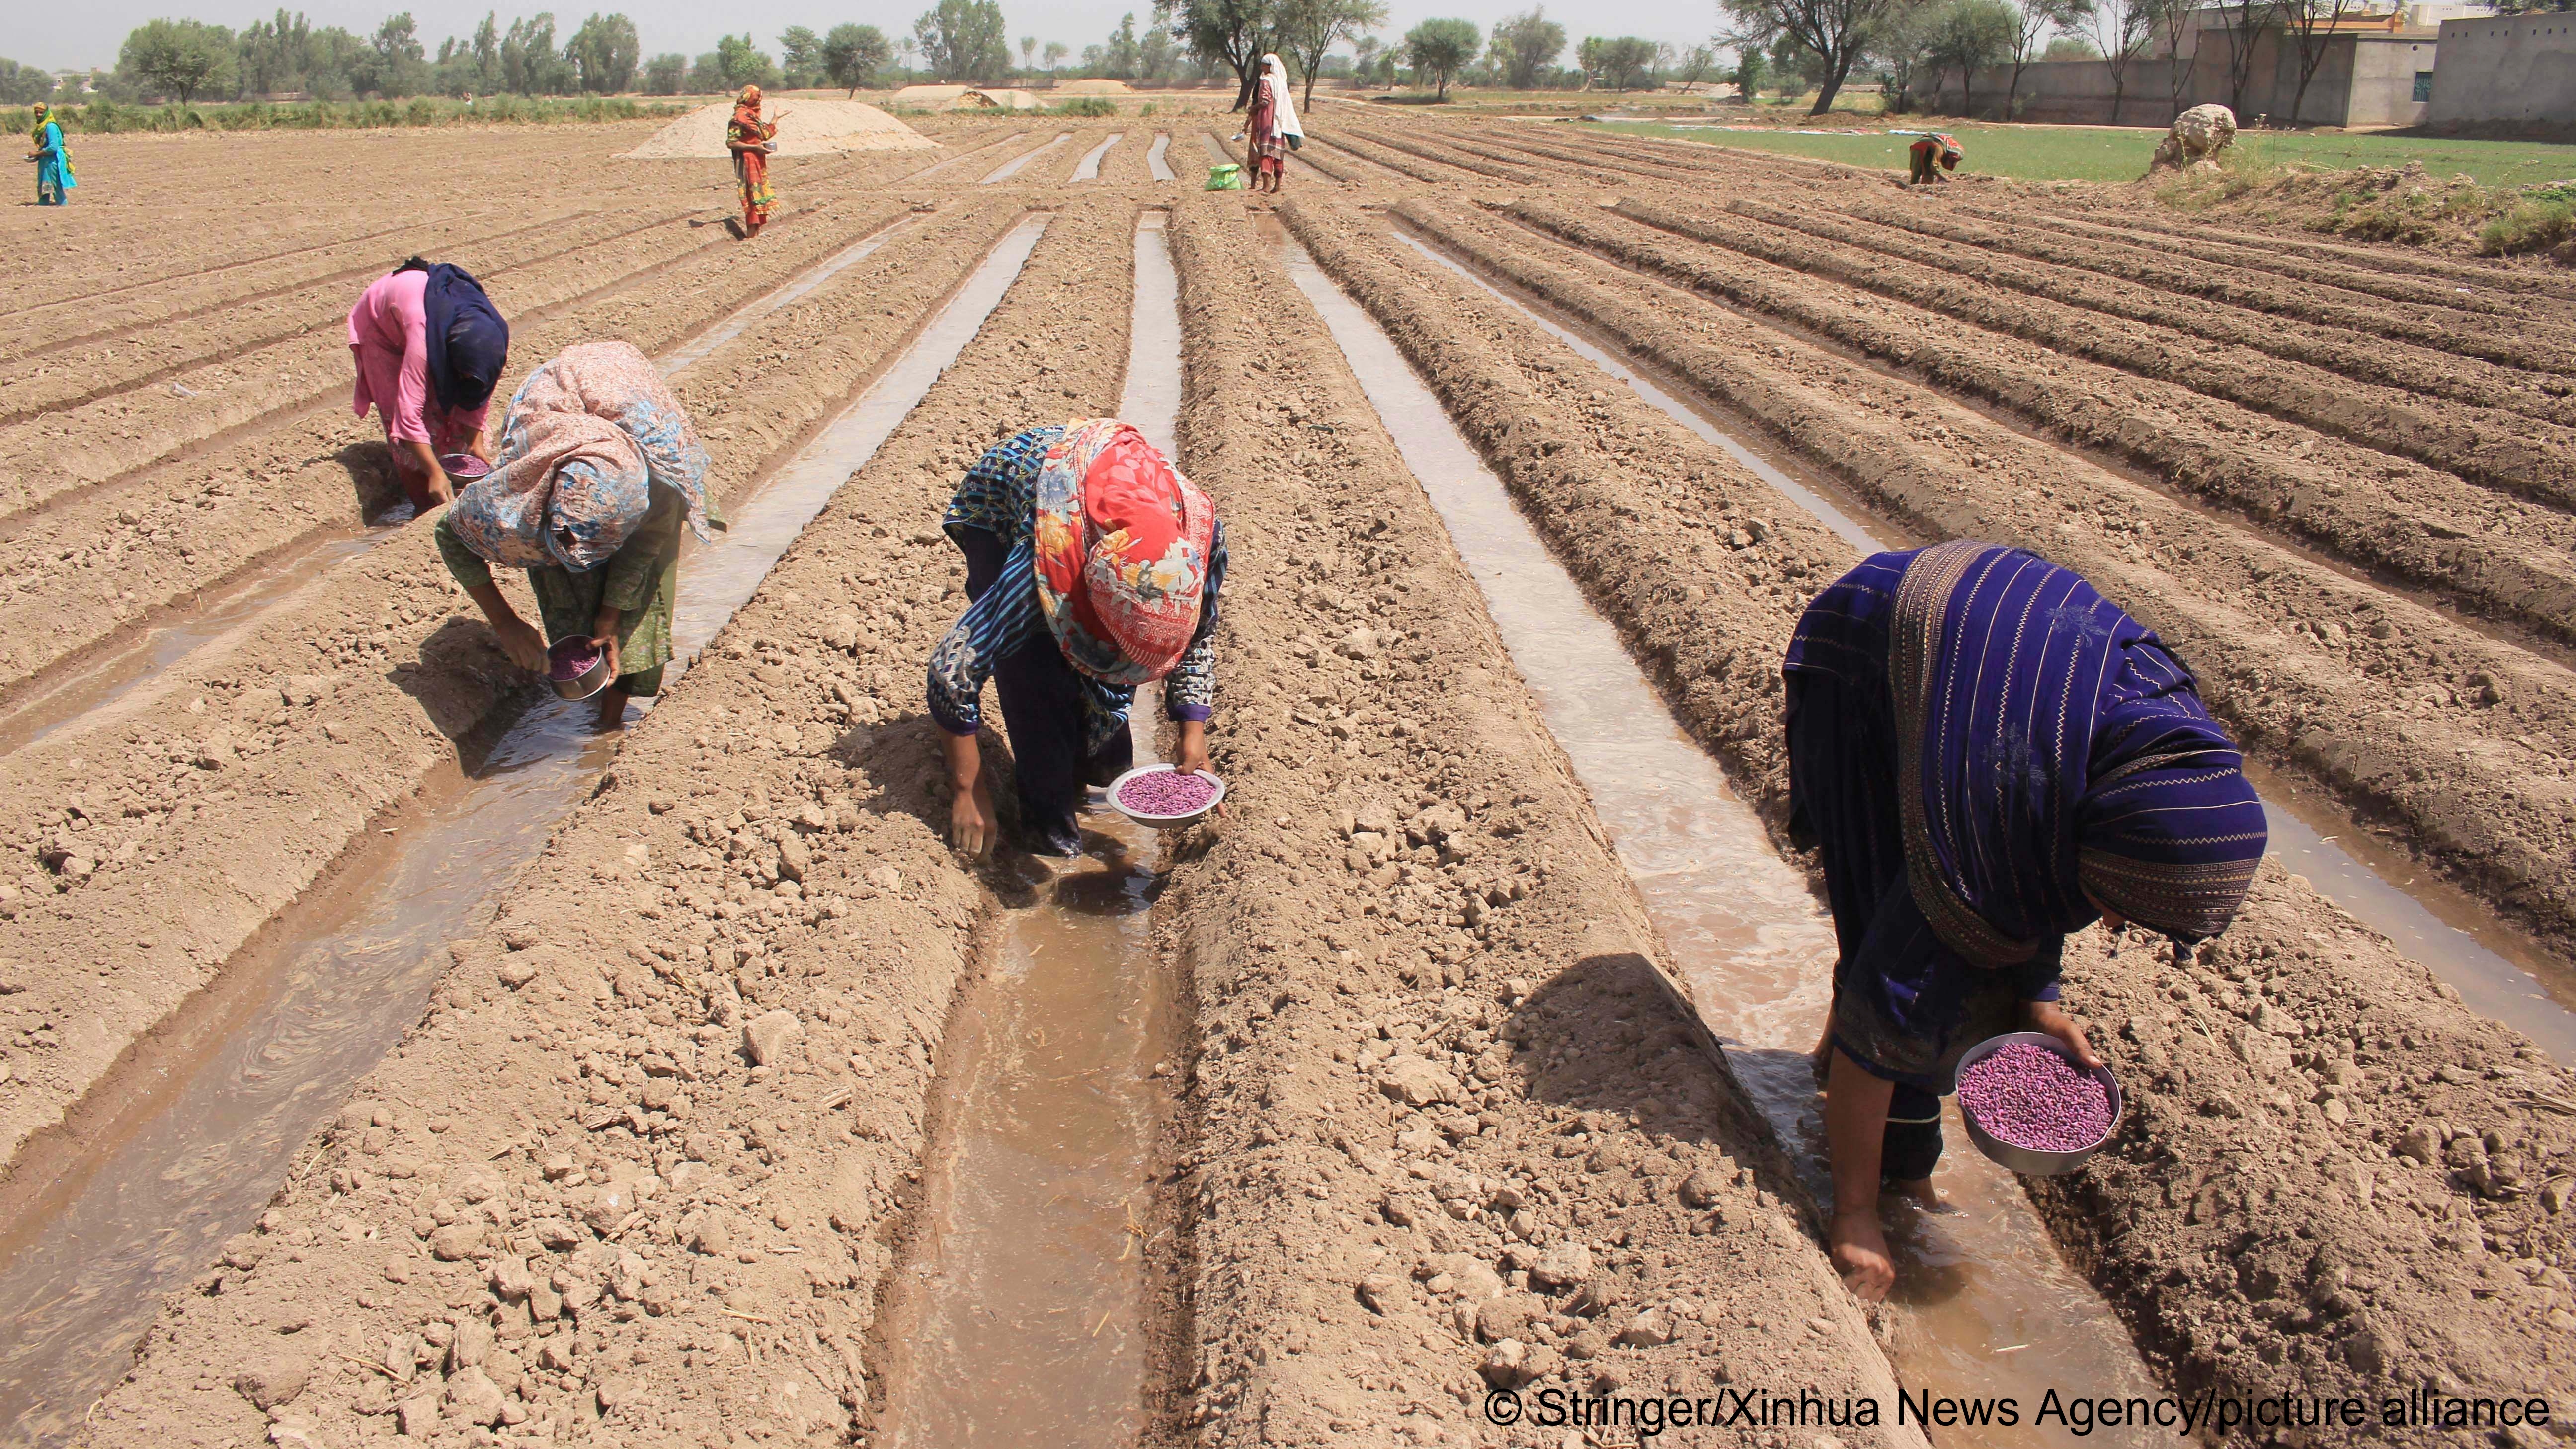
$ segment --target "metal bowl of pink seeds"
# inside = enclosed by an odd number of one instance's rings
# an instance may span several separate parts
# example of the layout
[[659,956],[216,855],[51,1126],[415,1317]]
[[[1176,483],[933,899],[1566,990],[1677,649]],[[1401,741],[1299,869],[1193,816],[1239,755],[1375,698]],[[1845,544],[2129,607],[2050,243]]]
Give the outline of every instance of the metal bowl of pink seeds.
[[2042,1032],[2023,1031],[2000,1034],[1976,1045],[1961,1057],[1956,1073],[1958,1102],[1971,1140],[1989,1157],[2017,1173],[2045,1176],[2069,1172],[2099,1152],[2116,1132],[2123,1110],[2123,1092],[2109,1069],[2082,1067],[2057,1038]]
[[493,470],[490,463],[469,453],[460,453],[441,454],[440,465],[450,478],[459,484],[471,483],[486,476]]
[[1170,765],[1157,763],[1138,767],[1118,776],[1106,789],[1108,804],[1138,825],[1159,830],[1175,830],[1205,819],[1225,797],[1225,782],[1207,771],[1182,773]]

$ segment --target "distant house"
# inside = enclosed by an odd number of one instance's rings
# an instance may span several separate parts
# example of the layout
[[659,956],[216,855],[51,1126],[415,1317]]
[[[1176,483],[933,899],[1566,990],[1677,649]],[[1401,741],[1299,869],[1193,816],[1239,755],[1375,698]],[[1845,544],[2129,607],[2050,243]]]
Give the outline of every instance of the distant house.
[[2428,123],[2435,125],[2512,124],[2557,127],[2576,126],[2576,13],[2561,11],[2510,16],[2445,19],[2439,29],[2441,62],[2429,82]]
[[[2399,8],[2360,9],[2311,34],[2316,66],[2302,97],[2300,37],[2280,22],[2259,25],[2240,36],[2231,7],[2213,5],[2197,10],[2177,45],[2166,46],[2160,36],[2129,64],[2116,119],[2110,67],[2100,59],[2034,63],[2024,68],[2015,99],[2014,120],[2082,124],[2166,125],[2179,110],[2205,103],[2229,105],[2246,125],[2264,117],[2277,123],[2343,127],[2417,125],[2428,120],[2435,89],[2437,48],[2456,16],[2487,13],[2484,5],[2435,0]],[[1980,112],[1998,114],[2012,80],[2008,66],[1979,71],[1975,91]],[[1947,76],[1934,97],[1935,108],[1955,113],[1963,97],[1957,76]]]

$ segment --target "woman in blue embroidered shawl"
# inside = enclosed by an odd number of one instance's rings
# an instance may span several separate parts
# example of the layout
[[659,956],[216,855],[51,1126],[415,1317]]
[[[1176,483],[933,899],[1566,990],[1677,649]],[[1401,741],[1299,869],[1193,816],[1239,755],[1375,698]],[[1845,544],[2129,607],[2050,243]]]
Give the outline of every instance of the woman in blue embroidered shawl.
[[2096,1063],[2082,1028],[2057,1002],[2062,938],[2100,918],[2196,942],[2223,931],[2239,907],[2266,845],[2265,816],[2235,746],[2207,713],[2190,672],[2148,631],[2074,574],[2023,550],[1962,541],[1870,557],[1817,597],[1802,617],[1785,663],[1793,833],[1819,846],[1839,948],[1823,1064],[1835,1197],[1832,1256],[1858,1295],[1875,1301],[1894,1284],[1877,1206],[1883,1185],[1932,1201],[1928,1179],[1941,1150],[1939,1108],[1964,1050],[2003,1030],[2045,1030]]

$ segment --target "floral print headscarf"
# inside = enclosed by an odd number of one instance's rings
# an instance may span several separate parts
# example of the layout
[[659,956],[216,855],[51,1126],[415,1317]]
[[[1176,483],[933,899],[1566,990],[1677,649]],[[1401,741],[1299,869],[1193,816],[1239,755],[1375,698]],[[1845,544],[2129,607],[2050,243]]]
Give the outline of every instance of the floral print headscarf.
[[628,342],[577,343],[533,372],[511,398],[495,469],[459,493],[447,516],[455,532],[478,556],[502,566],[588,571],[614,555],[651,509],[651,485],[670,486],[685,500],[689,526],[702,542],[708,537],[704,479],[711,462],[679,402],[647,358]]
[[1040,609],[1068,660],[1079,672],[1107,683],[1135,685],[1167,676],[1185,653],[1196,631],[1215,525],[1214,505],[1130,425],[1106,418],[1069,423],[1061,440],[1049,449],[1036,481],[1035,570]]

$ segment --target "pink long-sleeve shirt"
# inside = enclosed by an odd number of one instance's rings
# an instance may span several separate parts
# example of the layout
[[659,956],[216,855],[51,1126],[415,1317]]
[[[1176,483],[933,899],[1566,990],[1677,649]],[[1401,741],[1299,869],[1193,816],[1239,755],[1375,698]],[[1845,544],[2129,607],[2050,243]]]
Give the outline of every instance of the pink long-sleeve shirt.
[[348,332],[357,374],[352,410],[363,418],[372,404],[382,419],[388,441],[432,444],[441,453],[460,449],[482,430],[490,405],[452,413],[438,405],[427,376],[426,271],[413,270],[390,274],[371,283],[348,315]]

